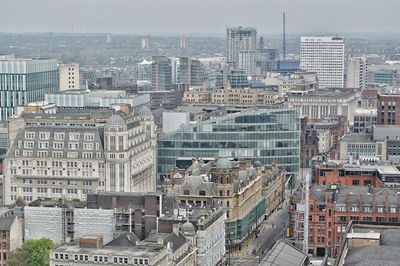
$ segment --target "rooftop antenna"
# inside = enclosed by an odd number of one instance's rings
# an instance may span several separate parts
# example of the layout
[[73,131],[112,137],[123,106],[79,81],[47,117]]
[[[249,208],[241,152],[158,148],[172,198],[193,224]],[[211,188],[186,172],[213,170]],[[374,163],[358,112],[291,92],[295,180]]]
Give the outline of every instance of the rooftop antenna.
[[283,12],[283,60],[287,59],[286,58],[286,42],[285,38],[286,40],[285,35],[285,12]]

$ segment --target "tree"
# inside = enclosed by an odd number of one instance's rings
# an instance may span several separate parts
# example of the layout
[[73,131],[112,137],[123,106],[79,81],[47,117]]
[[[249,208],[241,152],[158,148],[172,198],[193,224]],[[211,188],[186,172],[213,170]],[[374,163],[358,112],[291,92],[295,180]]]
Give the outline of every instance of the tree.
[[22,247],[11,253],[7,262],[7,266],[18,266],[22,265],[33,266],[45,266],[49,265],[49,250],[57,246],[48,238],[43,238],[38,240],[29,240],[23,243]]

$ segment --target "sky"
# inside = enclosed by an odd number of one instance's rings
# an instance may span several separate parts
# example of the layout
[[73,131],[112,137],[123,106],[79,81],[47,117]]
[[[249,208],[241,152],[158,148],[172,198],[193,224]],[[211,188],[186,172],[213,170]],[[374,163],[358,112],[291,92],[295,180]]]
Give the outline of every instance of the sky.
[[168,33],[189,34],[225,34],[226,26],[255,26],[260,34],[274,34],[282,32],[282,12],[286,12],[286,33],[301,33],[324,32],[340,33],[349,32],[400,32],[400,17],[397,13],[400,9],[400,0],[228,0],[1,0],[0,32],[76,32],[146,34]]

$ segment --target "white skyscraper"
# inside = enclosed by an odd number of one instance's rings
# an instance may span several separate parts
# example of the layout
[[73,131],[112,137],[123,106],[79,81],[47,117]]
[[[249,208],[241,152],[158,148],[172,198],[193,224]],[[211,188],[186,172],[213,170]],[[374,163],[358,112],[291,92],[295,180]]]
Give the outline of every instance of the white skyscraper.
[[321,89],[329,87],[344,87],[344,38],[336,36],[337,37],[301,37],[301,48],[300,55],[301,57],[300,68],[305,71],[316,72],[319,80],[319,88]]
[[351,88],[360,88],[365,89],[366,84],[367,80],[367,60],[365,57],[361,56],[355,56],[350,58],[349,58],[347,62],[347,76],[346,87]]
[[257,34],[256,28],[250,27],[244,27],[240,26],[238,27],[227,28],[227,61],[232,64],[236,67],[238,67],[239,61],[239,51],[246,50],[256,50],[257,40],[256,36]]

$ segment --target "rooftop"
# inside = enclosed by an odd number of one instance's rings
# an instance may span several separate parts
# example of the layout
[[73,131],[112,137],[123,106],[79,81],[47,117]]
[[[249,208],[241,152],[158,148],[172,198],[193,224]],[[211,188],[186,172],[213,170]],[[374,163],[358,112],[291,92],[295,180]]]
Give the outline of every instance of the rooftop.
[[265,258],[261,261],[260,265],[263,266],[300,266],[304,265],[304,262],[308,260],[308,256],[300,250],[288,243],[281,239],[277,244],[275,244]]

